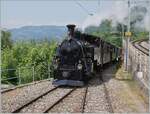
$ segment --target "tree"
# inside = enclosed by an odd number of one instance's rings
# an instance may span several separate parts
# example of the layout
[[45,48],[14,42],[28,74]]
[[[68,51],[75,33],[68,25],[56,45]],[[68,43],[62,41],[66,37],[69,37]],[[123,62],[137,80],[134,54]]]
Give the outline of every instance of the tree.
[[10,36],[11,38],[11,33],[7,31],[3,31],[2,29],[1,33],[2,37],[1,38],[1,49],[3,50],[5,48],[12,48],[12,42]]
[[[119,23],[114,27],[112,25],[112,20],[108,19],[106,19],[102,21],[98,27],[92,26],[87,27],[87,28],[84,30],[90,34],[100,37],[104,40],[113,44],[119,47],[121,47],[122,43],[121,45],[122,41],[121,43],[122,40],[121,39],[121,34],[120,34],[122,31],[122,25],[123,24]],[[112,34],[114,30],[117,30],[115,34]],[[124,24],[124,30],[126,30],[126,26]]]
[[127,30],[127,26],[123,24],[118,22],[116,26],[116,29],[118,33],[126,32]]
[[102,21],[98,28],[98,31],[104,33],[110,33],[112,29],[112,20],[106,19]]
[[98,27],[94,26],[89,26],[85,28],[85,33],[89,33],[90,34],[94,32],[98,31]]

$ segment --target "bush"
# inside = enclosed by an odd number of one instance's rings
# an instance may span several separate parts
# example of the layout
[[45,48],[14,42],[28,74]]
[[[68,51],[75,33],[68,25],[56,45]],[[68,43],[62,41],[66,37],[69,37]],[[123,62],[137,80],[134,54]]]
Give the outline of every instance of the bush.
[[[32,79],[33,71],[32,71],[34,66],[35,74],[35,80],[39,80],[42,78],[40,77],[47,78],[48,76],[48,65],[50,65],[53,58],[54,53],[55,55],[56,42],[54,41],[45,41],[35,42],[27,41],[25,42],[18,42],[14,43],[11,49],[10,48],[6,48],[2,50],[2,70],[3,70],[2,74],[2,78],[7,78],[18,77],[19,71],[18,69],[20,69],[20,74],[22,83],[25,83],[30,82],[34,79]],[[13,80],[3,81],[1,82],[4,83],[18,84],[18,79],[11,79]],[[6,69],[17,69],[13,71],[11,70],[4,70]]]

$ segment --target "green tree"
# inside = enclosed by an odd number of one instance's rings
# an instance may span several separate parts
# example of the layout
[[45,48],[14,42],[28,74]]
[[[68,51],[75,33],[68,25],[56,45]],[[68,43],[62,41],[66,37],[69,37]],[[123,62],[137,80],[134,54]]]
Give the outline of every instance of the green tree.
[[12,41],[10,37],[11,37],[11,33],[7,31],[3,31],[2,29],[1,33],[2,37],[1,35],[1,49],[3,50],[5,48],[11,48],[12,46]]
[[110,33],[112,30],[112,20],[106,19],[102,21],[98,28],[98,32],[99,31],[102,33]]
[[[117,23],[117,24],[114,28],[112,25],[112,20],[106,19],[105,20],[104,19],[98,27],[96,27],[90,26],[85,29],[87,33],[100,37],[104,40],[113,44],[119,47],[121,47],[122,40],[121,37],[122,29],[122,25],[121,23]],[[124,24],[124,29],[125,27],[124,31],[126,31],[126,27]],[[115,34],[112,32],[116,32]]]
[[127,30],[127,26],[119,22],[116,24],[116,32],[119,33],[126,32]]
[[[35,75],[35,80],[39,80],[42,78],[43,79],[48,77],[48,67],[51,63],[53,58],[53,56],[55,53],[56,46],[56,42],[54,41],[50,41],[45,40],[41,41],[21,41],[15,42],[12,47],[13,48],[7,48],[3,49],[2,54],[2,70],[3,70],[2,74],[2,78],[8,78],[17,77],[19,72],[18,72],[20,68],[21,83],[25,83],[30,82],[32,81],[33,69],[34,67]],[[2,81],[2,83],[4,83],[18,84],[18,79],[12,79],[14,80]],[[17,69],[15,70],[7,70],[5,69]],[[52,69],[51,72],[53,72]]]
[[89,33],[90,34],[94,32],[97,32],[98,31],[98,27],[94,26],[89,26],[85,28],[85,33]]

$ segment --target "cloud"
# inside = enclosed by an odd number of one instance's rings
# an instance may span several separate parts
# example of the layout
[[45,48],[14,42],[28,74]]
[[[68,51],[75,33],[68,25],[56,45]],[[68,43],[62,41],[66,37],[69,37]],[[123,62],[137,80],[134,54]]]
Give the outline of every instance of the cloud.
[[98,26],[104,18],[108,18],[109,15],[105,13],[106,14],[95,14],[92,16],[88,16],[85,20],[82,25],[82,29],[84,29],[88,26],[93,25],[94,26]]
[[102,13],[97,13],[92,16],[88,16],[85,20],[82,25],[82,29],[84,30],[87,26],[93,25],[94,26],[98,26],[101,22],[102,20],[107,18],[108,19],[113,19],[115,23],[116,22],[123,22],[124,17],[127,16],[128,12],[127,7],[127,3],[123,1],[114,1],[111,8],[110,8],[106,10],[100,12]]

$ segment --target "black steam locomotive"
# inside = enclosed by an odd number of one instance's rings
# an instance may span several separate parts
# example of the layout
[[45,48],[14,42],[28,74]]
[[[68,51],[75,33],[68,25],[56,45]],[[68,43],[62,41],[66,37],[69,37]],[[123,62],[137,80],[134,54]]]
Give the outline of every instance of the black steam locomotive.
[[67,25],[68,31],[68,35],[66,39],[59,45],[56,51],[56,55],[53,62],[54,70],[54,79],[53,84],[56,85],[61,85],[78,86],[83,86],[88,79],[93,75],[93,71],[94,55],[94,47],[87,42],[82,41],[77,38],[74,37],[74,31],[75,25]]

